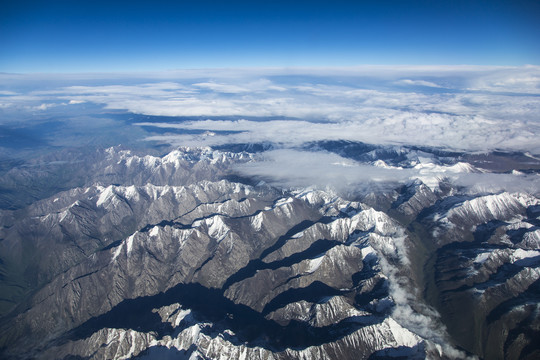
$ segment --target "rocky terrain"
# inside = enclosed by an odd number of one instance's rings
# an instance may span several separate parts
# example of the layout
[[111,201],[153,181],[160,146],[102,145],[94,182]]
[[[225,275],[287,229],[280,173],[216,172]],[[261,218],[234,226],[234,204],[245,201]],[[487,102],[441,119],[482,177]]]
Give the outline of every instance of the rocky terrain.
[[[224,148],[180,148],[163,155],[141,153],[116,147],[84,154],[66,152],[42,157],[30,166],[15,165],[3,172],[0,220],[1,358],[13,359],[152,359],[316,359],[441,358],[532,359],[540,356],[540,200],[537,193],[474,190],[452,180],[451,174],[480,174],[493,171],[506,172],[489,165],[490,156],[510,157],[504,154],[467,155],[436,152],[425,149],[368,146],[360,143],[321,142],[307,145],[375,166],[408,169],[418,175],[389,189],[345,193],[313,187],[286,188],[273,185],[269,178],[246,177],[237,171],[239,165],[259,161],[253,145]],[[521,172],[525,162],[514,161]]]

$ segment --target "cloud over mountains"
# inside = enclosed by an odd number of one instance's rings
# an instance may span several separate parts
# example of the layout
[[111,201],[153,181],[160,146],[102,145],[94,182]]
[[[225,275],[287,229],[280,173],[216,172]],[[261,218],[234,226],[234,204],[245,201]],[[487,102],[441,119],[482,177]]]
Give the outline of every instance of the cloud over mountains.
[[[153,123],[154,127],[230,131],[241,132],[227,136],[217,136],[206,143],[248,142],[273,140],[284,143],[317,140],[323,138],[351,140],[377,144],[408,144],[476,151],[499,149],[540,152],[537,136],[540,132],[540,68],[531,66],[518,68],[466,67],[374,67],[323,69],[265,69],[177,72],[140,76],[137,82],[118,76],[101,85],[99,79],[91,81],[66,77],[57,88],[38,89],[22,92],[5,89],[0,99],[1,109],[20,106],[42,111],[55,106],[67,106],[84,102],[100,104],[108,109],[126,110],[138,114],[165,116],[205,117],[213,118],[223,116],[281,118],[289,118],[294,121],[232,121],[218,120]],[[151,139],[181,143],[191,143],[200,139],[181,136],[174,138],[165,136]],[[28,76],[13,80],[13,75],[10,82],[32,84],[32,78]]]
[[[131,127],[147,129],[146,139],[179,146],[213,146],[244,143],[274,143],[279,151],[268,152],[260,163],[244,167],[240,170],[246,174],[272,178],[283,185],[320,183],[341,186],[370,182],[402,182],[422,174],[408,170],[392,170],[352,163],[338,155],[317,151],[301,151],[303,144],[327,140],[360,142],[376,145],[435,147],[444,150],[482,152],[495,150],[518,151],[540,154],[540,67],[495,67],[461,66],[402,67],[367,66],[354,68],[330,68],[197,70],[147,74],[57,75],[0,75],[5,84],[0,87],[0,109],[7,124],[13,111],[43,116],[60,109],[78,119],[77,111],[88,104],[109,111],[125,111],[136,114],[169,117],[136,122]],[[480,182],[482,175],[467,175],[454,179],[468,186]],[[500,176],[489,180],[503,188],[511,187],[514,177],[509,180]],[[518,183],[535,188],[538,182],[535,177],[520,179]]]

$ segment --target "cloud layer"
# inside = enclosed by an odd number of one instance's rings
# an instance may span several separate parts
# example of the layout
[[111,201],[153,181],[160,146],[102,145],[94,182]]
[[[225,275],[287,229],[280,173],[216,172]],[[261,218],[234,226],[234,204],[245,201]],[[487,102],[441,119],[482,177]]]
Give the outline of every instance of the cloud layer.
[[[143,74],[63,75],[0,75],[0,114],[2,123],[20,122],[22,114],[28,118],[75,113],[83,107],[124,111],[145,115],[183,117],[135,124],[151,133],[146,139],[181,146],[221,145],[235,143],[273,143],[283,150],[266,153],[263,162],[244,166],[240,171],[250,175],[257,175],[285,185],[331,184],[337,188],[368,183],[401,183],[424,174],[411,170],[385,169],[353,163],[328,153],[298,152],[304,143],[325,140],[346,140],[378,145],[407,145],[435,147],[450,150],[482,152],[496,149],[508,151],[520,150],[540,155],[540,67],[532,66],[519,67],[437,66],[424,67],[398,66],[366,66],[353,68],[247,69],[181,71]],[[453,180],[469,187],[479,183],[492,183],[493,187],[512,188],[514,183],[538,190],[537,177],[509,175],[487,178],[482,175],[462,175]]]
[[340,192],[345,192],[351,189],[358,191],[377,188],[382,189],[390,189],[401,183],[408,181],[416,172],[409,169],[397,169],[385,168],[358,163],[335,154],[320,152],[301,151],[289,149],[266,151],[258,161],[240,165],[235,169],[246,175],[260,177],[264,180],[283,187],[289,188],[317,186],[322,188],[329,187]]
[[[540,128],[540,68],[532,66],[517,68],[475,67],[373,67],[322,69],[249,69],[179,72],[139,75],[137,81],[126,75],[111,75],[109,79],[67,76],[55,78],[58,87],[38,87],[47,79],[46,75],[27,76],[1,75],[8,84],[0,88],[0,108],[6,113],[15,108],[44,112],[55,108],[87,103],[99,104],[107,109],[124,110],[137,114],[213,118],[221,116],[287,118],[296,120],[291,122],[225,121],[184,122],[180,124],[152,124],[156,126],[190,129],[240,131],[243,133],[225,138],[217,135],[210,143],[269,141],[286,143],[317,140],[324,138],[353,140],[377,144],[401,144],[431,146],[460,150],[481,151],[496,149],[529,151],[540,154],[540,144],[537,140]],[[169,137],[151,138],[176,143],[193,143],[202,139],[183,136],[175,139]]]
[[253,176],[277,186],[287,188],[301,188],[315,186],[319,188],[329,188],[343,194],[354,192],[361,193],[375,191],[389,191],[401,185],[411,183],[418,178],[434,190],[438,189],[439,181],[445,179],[459,186],[465,187],[470,193],[496,193],[502,191],[516,192],[521,191],[536,195],[540,195],[540,176],[536,174],[508,174],[469,172],[472,167],[466,166],[441,166],[430,163],[422,164],[409,168],[404,168],[365,164],[344,158],[336,154],[320,151],[302,151],[291,149],[278,149],[264,152],[257,161],[238,165],[235,170],[247,176]]

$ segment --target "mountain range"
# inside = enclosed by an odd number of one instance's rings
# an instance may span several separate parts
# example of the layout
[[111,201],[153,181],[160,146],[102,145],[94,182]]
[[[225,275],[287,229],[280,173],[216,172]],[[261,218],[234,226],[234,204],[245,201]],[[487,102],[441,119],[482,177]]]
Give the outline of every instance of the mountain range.
[[[49,152],[25,162],[4,164],[0,181],[0,348],[2,359],[87,359],[370,359],[397,358],[464,359],[536,359],[540,354],[540,200],[537,179],[540,161],[531,154],[520,152],[452,152],[430,147],[375,145],[351,141],[316,141],[304,144],[298,151],[318,151],[378,170],[368,176],[377,177],[380,173],[403,174],[381,186],[354,187],[286,186],[279,179],[279,162],[275,175],[245,171],[265,162],[267,154],[278,150],[275,144],[259,143],[144,150],[122,146]],[[526,183],[536,192],[496,186],[514,182]],[[334,183],[351,181],[337,173]]]

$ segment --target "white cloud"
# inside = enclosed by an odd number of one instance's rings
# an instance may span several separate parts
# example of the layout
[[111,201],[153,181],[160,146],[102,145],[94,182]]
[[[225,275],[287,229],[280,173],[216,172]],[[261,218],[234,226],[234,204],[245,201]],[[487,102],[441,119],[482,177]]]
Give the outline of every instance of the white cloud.
[[467,187],[471,193],[497,193],[502,191],[513,192],[526,192],[535,196],[540,196],[540,175],[536,174],[523,174],[519,173],[511,174],[481,173],[471,173],[467,174],[459,174],[459,176],[452,177],[452,179],[455,184]]
[[38,106],[35,107],[35,109],[43,111],[56,106],[61,105],[65,105],[63,104],[45,103],[43,103]]
[[[290,146],[297,146],[305,142],[325,140],[343,140],[356,141],[375,144],[412,145],[431,146],[454,150],[483,151],[497,149],[525,150],[540,153],[540,145],[537,140],[540,129],[540,123],[494,121],[478,115],[459,115],[432,113],[428,114],[410,111],[388,111],[364,118],[331,122],[312,122],[297,120],[250,121],[246,120],[232,121],[216,121],[210,120],[172,124],[145,124],[160,127],[212,131],[237,131],[241,133],[214,136],[211,140],[205,139],[204,145],[210,146],[232,143],[275,142]],[[199,139],[189,135],[178,135],[174,136],[152,136],[148,140],[157,140],[180,145],[197,145]]]
[[0,90],[0,96],[11,96],[19,94],[13,91],[4,90]]
[[[540,144],[537,140],[540,129],[540,67],[491,67],[459,66],[449,67],[365,66],[348,68],[322,68],[201,70],[146,74],[137,74],[140,83],[129,78],[134,74],[116,74],[100,75],[109,85],[88,85],[88,75],[66,75],[56,80],[61,86],[47,90],[37,89],[0,99],[1,107],[38,107],[42,104],[85,102],[102,104],[108,109],[124,110],[147,115],[186,116],[230,116],[295,118],[290,122],[197,122],[182,124],[182,128],[191,129],[243,131],[238,134],[216,136],[211,143],[268,141],[295,143],[329,138],[359,141],[377,144],[405,144],[440,147],[459,150],[484,151],[495,149],[510,150],[524,150],[540,154]],[[8,83],[28,85],[31,81],[53,79],[52,75],[20,76],[0,74],[0,78]],[[161,137],[163,141],[194,144],[201,139],[185,136]],[[403,85],[422,85],[424,89],[412,91],[408,86],[396,86],[396,82]],[[434,89],[443,83],[444,89]],[[96,78],[92,83],[100,83]]]
[[199,88],[201,88],[211,90],[216,92],[227,93],[242,93],[250,91],[246,88],[235,85],[227,84],[223,84],[211,82],[204,82],[202,83],[196,83],[192,85]]
[[497,71],[489,71],[471,79],[469,83],[469,88],[475,90],[481,90],[493,92],[514,93],[534,94],[539,95],[540,93],[540,72],[538,66],[524,66],[524,67],[500,69]]
[[422,80],[418,80],[404,79],[396,82],[396,84],[400,85],[400,84],[404,85],[421,86],[432,87],[437,88],[441,88],[442,86],[437,84],[433,82]]
[[269,183],[286,188],[301,188],[316,186],[322,189],[331,189],[342,194],[355,193],[362,193],[375,190],[391,190],[402,184],[406,184],[418,179],[429,185],[437,187],[440,180],[446,179],[457,185],[465,187],[470,193],[495,193],[503,191],[520,191],[536,195],[540,194],[540,176],[536,174],[521,174],[471,173],[467,167],[426,164],[412,168],[384,167],[357,162],[340,156],[336,154],[320,151],[302,151],[291,149],[280,149],[265,152],[254,162],[239,165],[234,169],[244,175],[252,177],[259,177]]
[[324,152],[312,152],[287,149],[266,151],[258,161],[239,165],[235,169],[245,175],[261,177],[265,181],[287,188],[300,188],[312,186],[323,188],[329,187],[340,192],[353,191],[360,191],[377,188],[382,189],[390,189],[401,183],[408,181],[414,172],[409,169],[390,169],[358,163],[335,154]]

